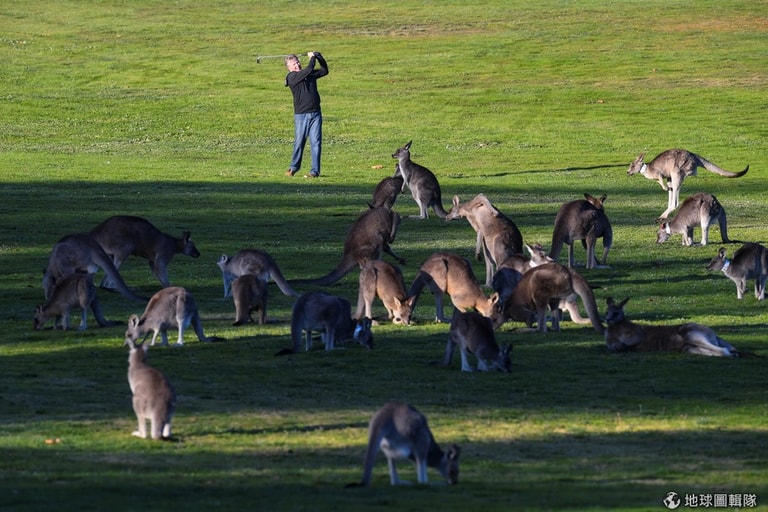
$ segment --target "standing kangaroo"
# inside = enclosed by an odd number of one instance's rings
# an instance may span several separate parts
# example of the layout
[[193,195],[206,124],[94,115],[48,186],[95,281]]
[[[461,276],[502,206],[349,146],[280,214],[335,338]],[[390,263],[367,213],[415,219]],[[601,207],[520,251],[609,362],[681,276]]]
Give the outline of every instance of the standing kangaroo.
[[716,335],[712,329],[706,326],[694,323],[686,323],[681,325],[665,326],[639,325],[626,318],[623,308],[628,298],[619,303],[615,303],[612,298],[608,298],[607,303],[605,341],[610,352],[651,352],[666,351],[681,352],[711,356],[736,357],[740,354],[734,347]]
[[415,297],[413,308],[415,309],[415,302],[426,285],[434,295],[436,304],[436,320],[440,322],[446,322],[443,305],[443,294],[448,294],[455,308],[463,312],[471,308],[492,320],[494,327],[500,326],[503,322],[503,318],[498,310],[497,306],[499,295],[495,293],[487,297],[477,282],[469,262],[465,259],[453,253],[440,251],[432,254],[423,264],[413,282],[408,293],[408,297]]
[[428,208],[431,207],[436,215],[441,218],[445,218],[447,214],[442,205],[441,190],[437,178],[429,169],[412,161],[410,157],[410,149],[413,141],[409,142],[395,151],[391,156],[398,160],[398,167],[396,171],[404,178],[404,185],[409,188],[412,196],[419,207],[420,212],[419,216],[410,216],[410,218],[418,218],[423,219],[428,218]]
[[205,336],[198,311],[192,295],[185,289],[181,287],[168,287],[157,292],[149,301],[141,318],[134,314],[129,317],[127,329],[125,335],[126,342],[134,342],[143,336],[143,341],[152,333],[151,345],[155,344],[158,335],[161,335],[163,346],[168,344],[167,330],[174,328],[178,329],[177,347],[183,345],[183,335],[186,328],[192,325],[198,338],[201,342],[209,342],[218,340],[219,338]]
[[108,321],[103,317],[96,292],[92,274],[83,274],[77,273],[66,277],[58,281],[51,292],[51,296],[45,305],[38,305],[35,311],[34,320],[34,330],[40,330],[50,318],[54,318],[54,329],[56,329],[59,317],[61,318],[62,328],[67,331],[70,326],[70,309],[79,307],[82,311],[80,324],[77,330],[82,331],[87,329],[87,314],[90,307],[99,326],[104,327],[118,325],[120,322]]
[[137,345],[133,340],[127,339],[125,344],[129,346],[129,357],[128,380],[132,395],[132,405],[138,421],[138,429],[131,434],[137,437],[147,438],[146,421],[151,423],[151,437],[156,440],[161,439],[171,439],[171,420],[176,408],[177,400],[175,391],[169,380],[157,369],[147,364],[147,351],[148,347],[145,343]]
[[456,348],[460,351],[461,359],[461,370],[467,372],[474,371],[468,360],[468,354],[473,353],[477,359],[477,366],[480,371],[498,370],[504,372],[509,372],[511,367],[511,361],[510,357],[511,345],[506,345],[502,348],[497,344],[493,325],[490,319],[471,310],[465,313],[455,310],[452,320],[443,365],[449,366]]
[[363,318],[357,321],[351,317],[351,305],[346,299],[319,291],[313,291],[301,295],[294,304],[292,311],[291,327],[292,349],[282,349],[277,355],[283,355],[300,352],[302,339],[305,333],[305,345],[308,352],[311,348],[312,342],[311,331],[321,331],[321,336],[326,352],[335,349],[335,343],[353,339],[368,349],[372,349],[373,339],[371,331],[371,318]]
[[598,312],[594,295],[587,281],[575,271],[557,263],[548,263],[530,269],[523,276],[511,296],[504,305],[504,314],[506,318],[523,321],[530,317],[528,311],[535,311],[538,329],[543,332],[547,332],[546,321],[546,313],[548,308],[552,308],[552,330],[559,331],[560,311],[560,304],[563,299],[568,299],[575,294],[581,298],[594,329],[603,334],[604,328]]
[[96,240],[86,233],[69,234],[58,241],[52,250],[47,267],[44,272],[43,284],[46,300],[50,297],[53,288],[57,282],[66,277],[78,273],[86,273],[95,274],[100,267],[109,279],[113,282],[117,291],[127,298],[144,302],[146,298],[139,296],[128,288],[119,272],[110,258]]
[[404,185],[404,178],[398,174],[399,170],[399,164],[395,164],[395,176],[386,177],[379,182],[375,188],[372,196],[372,200],[369,204],[369,208],[385,207],[391,210],[399,194],[402,192]]
[[719,270],[736,284],[738,300],[742,300],[746,289],[746,283],[748,279],[755,279],[755,297],[759,300],[764,300],[766,280],[768,276],[768,248],[756,243],[746,243],[735,252],[732,259],[726,258],[726,248],[720,248],[716,257],[713,258],[707,266],[708,270],[715,271]]
[[234,326],[243,325],[253,321],[251,314],[254,310],[259,312],[259,324],[264,325],[267,321],[267,292],[266,283],[254,275],[248,274],[239,277],[232,282],[232,294],[236,312]]
[[727,222],[725,210],[714,195],[706,193],[697,193],[685,199],[673,218],[662,222],[657,231],[657,243],[663,243],[673,234],[682,234],[682,245],[689,246],[694,244],[693,235],[695,225],[701,226],[701,245],[705,247],[708,243],[708,232],[712,223],[717,220],[719,225],[722,243],[730,243],[727,232]]
[[394,324],[410,324],[410,318],[415,299],[406,292],[404,279],[400,269],[382,260],[371,260],[361,269],[359,279],[359,289],[357,307],[354,318],[359,319],[364,317],[373,318],[372,311],[372,306],[375,296],[379,297],[387,310],[388,317]]
[[644,153],[639,155],[632,163],[627,170],[628,175],[639,173],[649,179],[658,181],[663,190],[668,191],[668,206],[658,219],[666,219],[669,214],[678,207],[680,189],[685,178],[697,175],[697,168],[701,167],[725,177],[736,178],[745,175],[749,169],[749,165],[741,172],[731,172],[721,168],[702,157],[684,149],[670,149],[658,154],[649,164],[644,162]]
[[[119,269],[122,263],[131,255],[147,259],[151,270],[164,288],[170,286],[168,275],[168,265],[175,254],[183,254],[197,259],[200,254],[191,238],[190,231],[183,231],[181,238],[176,238],[162,232],[147,220],[136,216],[121,215],[110,217],[92,229],[89,233],[112,259],[115,267]],[[106,275],[101,284],[101,288],[113,288],[114,285]]]
[[477,234],[475,255],[478,260],[485,259],[486,271],[485,286],[492,286],[493,274],[500,264],[512,256],[523,252],[523,241],[521,233],[515,223],[495,207],[484,194],[479,194],[472,199],[462,204],[458,195],[452,198],[453,207],[446,217],[446,221],[465,217]]
[[382,252],[387,253],[401,264],[405,264],[405,260],[393,252],[390,245],[394,240],[402,218],[394,211],[384,207],[377,207],[368,210],[358,217],[350,229],[344,245],[341,260],[335,268],[323,277],[312,279],[291,280],[293,284],[306,284],[326,286],[336,283],[356,267],[363,268],[368,261],[381,259]]
[[[568,244],[568,267],[575,267],[574,250],[574,241],[581,240],[587,252],[586,263],[586,268],[591,269],[598,265],[605,266],[609,251],[612,245],[612,226],[604,210],[605,194],[598,199],[585,192],[583,200],[577,200],[565,203],[560,207],[555,218],[552,239],[552,244],[549,255],[553,260],[557,260],[564,244]],[[595,255],[595,248],[598,238],[603,238],[603,255],[602,260],[598,261]]]
[[369,423],[367,448],[365,456],[362,480],[358,483],[348,484],[347,487],[368,486],[371,482],[373,467],[377,453],[381,449],[387,457],[391,486],[408,483],[399,479],[396,468],[396,459],[409,458],[415,462],[418,483],[424,484],[428,482],[427,467],[436,468],[450,485],[458,484],[460,448],[453,443],[445,453],[434,439],[425,416],[411,405],[397,402],[389,402],[380,408],[373,416]]
[[271,255],[260,249],[244,249],[237,252],[234,256],[230,257],[224,254],[217,263],[222,272],[225,299],[230,296],[232,283],[238,277],[246,275],[252,275],[266,284],[271,277],[284,295],[297,297],[299,294],[293,290],[284,277],[279,267]]

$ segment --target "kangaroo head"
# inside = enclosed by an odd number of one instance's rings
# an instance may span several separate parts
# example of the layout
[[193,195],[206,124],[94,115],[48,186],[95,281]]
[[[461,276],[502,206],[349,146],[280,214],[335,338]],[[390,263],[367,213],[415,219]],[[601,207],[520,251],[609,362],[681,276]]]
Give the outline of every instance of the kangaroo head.
[[392,155],[393,158],[402,159],[406,159],[406,160],[410,158],[410,148],[412,144],[412,141],[410,141],[400,148],[397,149]]
[[371,329],[372,322],[371,318],[363,317],[357,324],[353,334],[353,339],[368,349],[373,349],[373,337]]
[[635,174],[639,172],[643,166],[645,153],[641,153],[630,165],[627,171],[627,175],[631,175]]
[[608,307],[606,313],[606,323],[609,325],[615,325],[626,319],[625,314],[623,310],[624,305],[628,302],[629,298],[627,298],[622,301],[618,303],[614,302],[613,298],[609,297],[606,301]]
[[670,238],[671,234],[671,230],[668,221],[663,221],[659,227],[657,231],[657,236],[656,243],[660,244],[666,241]]
[[507,373],[511,372],[511,358],[510,356],[512,348],[512,345],[508,344],[500,348],[499,352],[495,360],[493,361],[491,366],[497,370]]
[[454,485],[458,484],[459,478],[459,457],[461,448],[453,443],[443,455],[438,469],[443,476],[450,485]]
[[194,243],[191,239],[191,231],[184,231],[182,237],[183,249],[182,253],[193,258],[199,258],[200,254]]
[[47,319],[44,313],[43,307],[42,305],[38,305],[35,310],[34,319],[33,324],[34,330],[40,330],[45,323]]
[[137,314],[132,314],[129,318],[128,322],[128,326],[125,335],[125,344],[133,348],[137,347],[136,346],[135,341],[140,337],[142,333],[141,328],[142,323],[140,319]]
[[727,253],[726,248],[720,248],[717,255],[710,261],[706,268],[709,270],[720,270],[724,267],[726,259]]
[[410,319],[414,305],[416,300],[416,296],[411,296],[401,301],[398,297],[394,297],[395,309],[392,311],[393,315],[393,324],[399,324],[410,325]]

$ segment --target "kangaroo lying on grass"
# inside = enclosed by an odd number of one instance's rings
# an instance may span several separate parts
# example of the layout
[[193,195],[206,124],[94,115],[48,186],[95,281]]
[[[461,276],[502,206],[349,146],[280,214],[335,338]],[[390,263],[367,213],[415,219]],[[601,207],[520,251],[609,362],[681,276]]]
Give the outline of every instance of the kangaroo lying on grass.
[[459,349],[461,357],[461,370],[467,372],[474,371],[468,360],[468,354],[473,353],[477,359],[477,368],[481,371],[498,370],[504,372],[509,372],[511,368],[510,352],[512,348],[510,344],[500,348],[496,341],[494,327],[490,319],[474,311],[462,312],[454,309],[454,315],[452,320],[443,364],[446,366],[450,365],[455,349]]
[[395,151],[391,156],[399,161],[396,171],[396,176],[398,172],[404,179],[404,185],[410,189],[413,198],[419,207],[420,212],[419,216],[410,216],[410,218],[418,218],[423,219],[428,218],[428,208],[431,207],[436,215],[441,218],[445,218],[447,214],[442,205],[441,190],[437,178],[429,169],[412,161],[410,157],[410,149],[413,141],[409,142]]
[[722,243],[730,243],[727,232],[727,222],[725,210],[714,195],[706,193],[697,193],[685,199],[673,218],[662,222],[657,231],[657,243],[663,243],[673,234],[682,234],[682,245],[687,246],[694,245],[693,237],[694,227],[700,226],[702,232],[701,245],[705,247],[708,243],[708,236],[709,228],[716,219],[719,225]]
[[638,173],[649,179],[658,181],[663,190],[668,191],[668,208],[660,215],[659,220],[664,219],[678,206],[680,189],[685,178],[697,175],[697,168],[701,167],[725,177],[736,178],[745,175],[749,169],[749,165],[742,171],[737,173],[728,171],[721,168],[702,157],[684,149],[670,149],[658,154],[648,165],[644,161],[644,153],[639,155],[632,163],[627,171],[628,176]]
[[755,297],[759,300],[764,300],[766,280],[768,276],[768,249],[758,243],[746,243],[735,252],[731,261],[726,256],[726,248],[719,249],[717,256],[713,258],[707,266],[708,270],[715,271],[719,270],[736,284],[738,300],[742,300],[746,289],[746,283],[748,279],[755,279]]
[[424,484],[428,482],[427,467],[436,468],[450,485],[458,484],[460,448],[454,444],[450,446],[447,452],[443,451],[434,439],[425,416],[408,403],[388,402],[373,415],[369,425],[369,439],[364,462],[364,469],[361,482],[346,485],[349,487],[368,486],[371,482],[373,467],[377,453],[380,448],[388,459],[391,486],[408,483],[399,479],[396,468],[396,459],[409,458],[415,462],[418,483]]
[[79,307],[82,311],[80,324],[77,330],[82,331],[87,329],[87,312],[90,307],[99,326],[103,327],[119,325],[120,322],[106,320],[102,314],[93,280],[93,274],[81,274],[77,273],[66,277],[58,281],[51,292],[51,296],[45,305],[38,305],[35,311],[34,320],[34,330],[40,330],[50,318],[54,318],[54,331],[57,327],[58,320],[61,319],[62,328],[67,331],[70,326],[70,309]]
[[402,218],[394,211],[384,207],[370,209],[361,215],[353,224],[345,241],[341,260],[336,268],[323,277],[312,279],[291,280],[293,284],[307,284],[323,286],[334,284],[357,267],[363,268],[368,261],[381,259],[382,252],[387,253],[401,264],[405,264],[405,260],[393,252],[390,245],[394,240]]
[[321,336],[326,351],[334,350],[336,342],[341,343],[349,339],[353,339],[370,350],[373,345],[373,336],[371,332],[371,319],[366,317],[356,322],[351,316],[351,306],[349,300],[319,291],[313,291],[301,295],[294,304],[292,311],[291,328],[292,348],[279,351],[276,355],[286,355],[300,352],[302,338],[305,334],[305,345],[308,352],[311,348],[312,342],[311,331],[321,331]]
[[181,287],[168,287],[157,292],[149,301],[141,318],[134,314],[129,317],[127,329],[125,335],[126,343],[134,342],[143,336],[143,341],[152,333],[151,345],[155,344],[158,335],[161,335],[163,346],[168,344],[167,330],[173,328],[178,329],[178,337],[176,345],[180,346],[184,344],[183,339],[184,330],[190,325],[192,325],[199,340],[203,342],[218,341],[222,339],[215,337],[208,337],[204,334],[199,313],[192,295],[185,289]]
[[171,439],[171,422],[177,403],[175,390],[167,378],[157,369],[147,364],[147,352],[148,346],[144,344],[135,344],[133,340],[127,339],[125,343],[130,347],[129,356],[128,380],[132,395],[133,408],[138,421],[138,429],[131,434],[137,437],[147,438],[146,421],[151,422],[151,439]]
[[267,322],[267,292],[266,283],[254,275],[248,274],[239,277],[232,282],[232,294],[236,312],[235,326],[242,325],[253,321],[251,314],[254,310],[259,312],[259,324],[262,325]]
[[[112,259],[115,267],[119,269],[122,263],[131,255],[147,259],[151,270],[164,288],[170,286],[168,275],[168,265],[175,254],[183,254],[197,259],[200,254],[191,238],[190,231],[184,231],[181,238],[176,238],[162,232],[147,220],[143,218],[134,216],[121,215],[108,218],[90,231],[89,233]],[[101,284],[101,288],[113,288],[114,285],[106,275]]]
[[637,324],[626,318],[623,308],[628,298],[619,303],[615,303],[612,298],[608,298],[606,316],[607,328],[605,332],[605,339],[609,352],[627,352],[631,351],[644,352],[673,351],[712,356],[735,357],[739,356],[739,352],[731,345],[716,335],[712,329],[706,326],[694,323],[670,326],[654,326]]
[[547,308],[552,308],[552,330],[559,331],[560,313],[560,304],[563,299],[567,299],[572,302],[574,294],[580,297],[584,305],[594,329],[599,333],[603,333],[604,327],[600,319],[593,292],[586,280],[573,270],[556,263],[548,263],[530,269],[525,273],[512,294],[503,307],[504,318],[519,321],[527,321],[530,317],[530,312],[535,312],[538,329],[543,332],[547,332],[546,321]]
[[222,272],[225,299],[231,295],[231,285],[236,278],[246,275],[253,275],[266,284],[271,277],[284,295],[297,297],[299,294],[293,290],[286,280],[274,259],[267,252],[257,249],[243,249],[231,257],[223,255],[217,263]]
[[[564,244],[568,245],[568,267],[575,267],[574,250],[574,241],[581,240],[587,252],[586,263],[586,268],[591,269],[597,265],[605,267],[609,251],[612,245],[612,226],[604,210],[605,194],[598,199],[585,192],[583,200],[577,200],[565,203],[560,207],[555,218],[552,239],[552,244],[549,255],[553,260],[557,260]],[[598,261],[595,255],[595,248],[598,238],[603,238],[603,258]]]
[[485,259],[486,269],[486,286],[492,286],[492,282],[494,273],[501,263],[514,255],[523,252],[523,241],[521,233],[515,223],[496,208],[484,194],[479,194],[472,199],[462,204],[458,195],[454,196],[452,201],[453,207],[447,215],[445,220],[453,220],[459,218],[466,218],[477,234],[475,254],[478,260]]
[[415,299],[406,293],[404,280],[401,270],[382,260],[371,260],[361,269],[359,279],[359,289],[357,307],[354,318],[359,319],[364,317],[373,318],[372,311],[372,306],[375,296],[379,297],[387,310],[388,317],[394,324],[410,324],[410,318]]
[[463,312],[472,309],[491,319],[495,328],[503,324],[503,318],[497,308],[498,297],[497,293],[487,297],[477,282],[469,262],[453,253],[440,251],[431,255],[421,267],[410,288],[407,296],[414,297],[413,309],[415,309],[416,301],[426,285],[434,295],[436,303],[436,322],[446,322],[443,305],[443,295],[448,293],[455,308]]
[[373,192],[372,201],[368,206],[371,208],[383,207],[391,210],[398,196],[404,188],[404,179],[402,175],[398,175],[399,171],[399,164],[395,164],[395,175],[390,177],[386,177],[378,183]]
[[53,288],[58,281],[73,274],[94,274],[100,267],[114,284],[117,291],[127,298],[139,301],[146,301],[146,299],[136,294],[128,288],[112,261],[102,248],[90,235],[83,233],[65,235],[54,247],[50,255],[48,265],[44,272],[43,285],[46,299],[50,298]]

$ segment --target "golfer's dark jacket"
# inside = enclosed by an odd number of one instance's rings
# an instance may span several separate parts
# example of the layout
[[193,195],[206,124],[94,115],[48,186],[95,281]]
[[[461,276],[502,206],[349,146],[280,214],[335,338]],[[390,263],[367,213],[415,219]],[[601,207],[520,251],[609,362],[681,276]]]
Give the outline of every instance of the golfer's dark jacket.
[[[290,87],[293,95],[295,114],[302,114],[320,111],[320,96],[318,92],[316,80],[327,75],[329,72],[327,64],[323,57],[316,55],[315,57],[311,57],[307,67],[297,72],[289,72],[286,77],[285,82],[285,86]],[[320,66],[319,70],[314,69],[316,60]]]

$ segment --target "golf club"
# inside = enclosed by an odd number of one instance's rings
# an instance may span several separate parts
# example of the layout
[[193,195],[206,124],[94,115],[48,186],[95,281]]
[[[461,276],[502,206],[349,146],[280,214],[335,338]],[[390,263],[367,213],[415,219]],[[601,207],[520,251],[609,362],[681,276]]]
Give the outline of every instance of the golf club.
[[[283,54],[281,55],[277,55],[257,56],[256,61],[257,64],[260,64],[262,59],[271,59],[284,58],[292,54]],[[298,56],[303,55],[300,53],[299,53],[294,54]],[[304,52],[305,55],[308,52]]]

